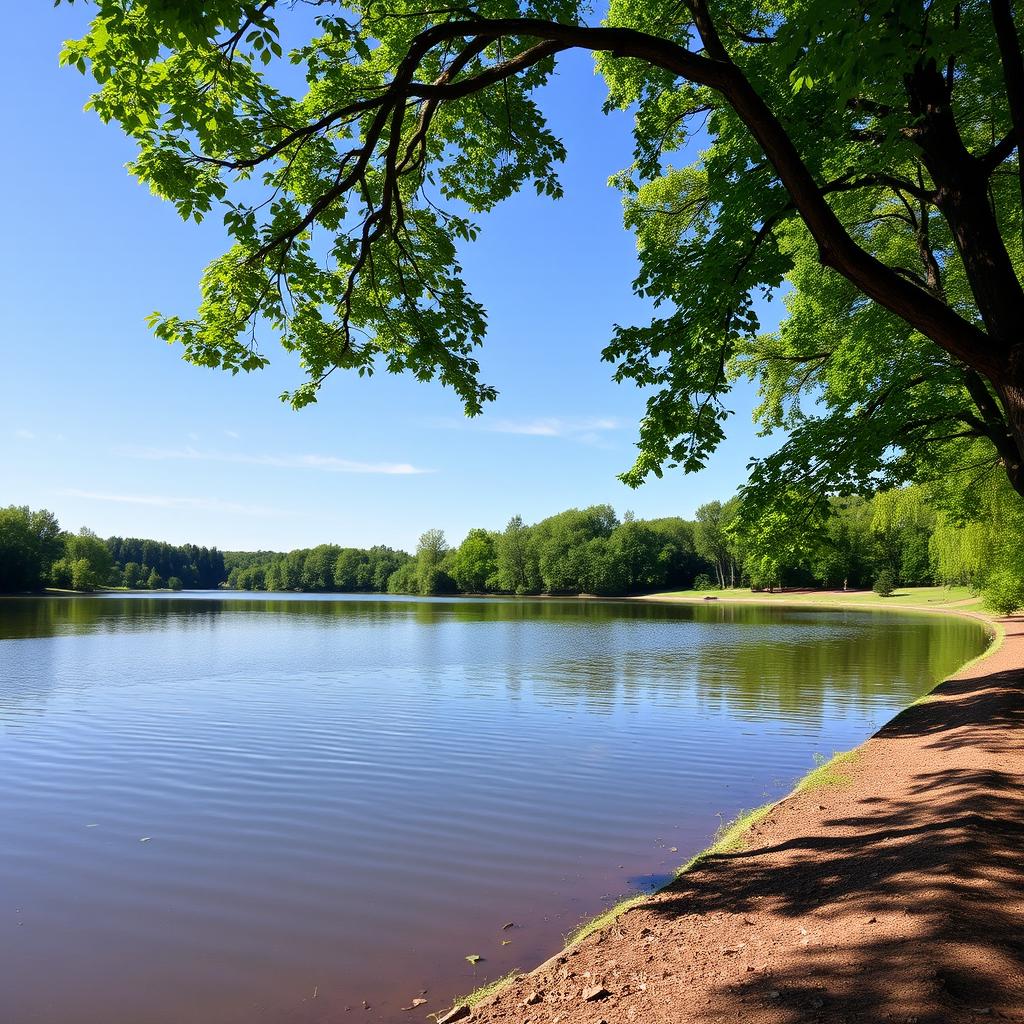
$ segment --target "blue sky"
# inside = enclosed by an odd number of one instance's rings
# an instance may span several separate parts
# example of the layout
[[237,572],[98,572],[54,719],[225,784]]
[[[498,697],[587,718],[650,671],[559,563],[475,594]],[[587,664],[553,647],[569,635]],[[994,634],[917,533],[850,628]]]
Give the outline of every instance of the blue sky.
[[601,115],[602,86],[585,54],[565,58],[543,104],[569,151],[561,202],[520,195],[482,220],[483,236],[464,253],[465,276],[489,312],[490,335],[481,355],[482,377],[501,392],[480,420],[465,420],[456,396],[440,387],[380,373],[369,381],[335,373],[315,406],[295,413],[277,397],[302,379],[294,360],[266,338],[272,365],[259,373],[237,377],[186,365],[175,350],[152,337],[143,320],[153,310],[189,315],[195,307],[200,270],[225,244],[218,215],[197,228],[130,178],[123,166],[133,151],[117,129],[82,111],[90,81],[56,65],[60,42],[81,32],[90,8],[27,3],[14,6],[2,44],[3,133],[10,145],[0,167],[3,218],[0,440],[0,502],[51,508],[67,528],[240,548],[285,549],[328,541],[354,545],[385,543],[412,548],[423,529],[440,526],[455,543],[474,525],[500,529],[515,512],[531,521],[572,506],[605,502],[643,517],[690,514],[705,500],[728,497],[743,480],[746,461],[772,447],[753,433],[749,387],[733,393],[729,438],[704,472],[689,477],[676,470],[634,492],[615,479],[631,462],[643,397],[632,387],[611,382],[611,367],[598,358],[614,324],[642,320],[645,308],[630,292],[636,259],[633,238],[622,229],[619,195],[606,185],[608,175],[628,164],[632,147],[626,118]]

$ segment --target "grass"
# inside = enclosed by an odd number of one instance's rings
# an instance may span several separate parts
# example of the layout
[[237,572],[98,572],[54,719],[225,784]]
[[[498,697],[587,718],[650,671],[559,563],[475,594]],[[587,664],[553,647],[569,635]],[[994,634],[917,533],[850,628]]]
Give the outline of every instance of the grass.
[[[691,870],[706,859],[716,855],[733,852],[743,848],[745,833],[758,821],[765,817],[775,805],[770,803],[749,811],[741,811],[736,818],[722,826],[717,832],[711,845],[696,855],[675,871],[676,878]],[[585,938],[609,924],[623,913],[646,900],[650,894],[640,893],[627,898],[595,917],[584,922],[566,938],[566,948],[570,948]]]
[[[748,811],[741,811],[735,819],[722,825],[709,846],[678,868],[675,874],[677,878],[699,866],[703,862],[717,855],[737,852],[745,847],[747,834],[754,825],[768,815],[777,804],[772,802]],[[797,793],[825,786],[842,785],[849,780],[842,767],[852,762],[858,753],[854,751],[834,754],[831,759],[825,760],[818,755],[821,762],[799,781],[792,792]],[[566,937],[564,950],[568,950],[592,934],[606,927],[627,911],[645,902],[651,894],[639,893],[626,898],[600,914],[584,922]],[[497,992],[520,972],[513,971],[501,978],[482,986],[469,994],[454,1001],[452,1007],[467,1004],[473,1006]]]
[[486,983],[466,995],[453,1000],[450,1007],[428,1015],[436,1020],[442,1017],[456,1007],[463,1005],[473,1006],[494,994],[520,974],[519,970],[514,970],[493,981]]
[[857,750],[853,750],[841,753],[834,753],[833,757],[826,760],[822,755],[815,755],[815,759],[819,762],[816,768],[812,770],[799,781],[793,792],[798,793],[823,787],[843,785],[849,781],[849,776],[842,770],[844,766],[851,764],[857,758]]
[[967,587],[900,587],[888,597],[882,597],[869,590],[830,590],[769,592],[757,592],[740,588],[721,590],[690,590],[647,595],[651,599],[703,600],[710,597],[725,601],[777,602],[791,604],[830,605],[850,605],[882,608],[898,606],[946,607],[964,601],[977,601],[980,605],[980,598]]

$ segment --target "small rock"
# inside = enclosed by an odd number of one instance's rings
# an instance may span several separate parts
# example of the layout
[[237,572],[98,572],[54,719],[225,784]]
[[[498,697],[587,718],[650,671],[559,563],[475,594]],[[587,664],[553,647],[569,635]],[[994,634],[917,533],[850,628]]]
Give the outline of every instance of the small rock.
[[[612,993],[602,985],[598,985],[583,991],[583,997],[585,1001],[598,1001],[609,997]],[[442,1022],[437,1023],[442,1024]]]
[[781,994],[780,990],[772,990],[767,993],[767,998],[772,1000],[780,998]]
[[515,922],[510,921],[502,925],[502,930],[507,930],[511,929],[515,927]]
[[427,1001],[425,998],[417,997],[412,999],[410,1005],[401,1007],[402,1011],[410,1011],[420,1006],[424,1005]]
[[542,1000],[542,995],[537,992],[533,992],[528,996],[524,1002],[524,1004],[529,1006],[539,1004]]
[[866,921],[870,924],[877,923],[877,917],[873,916]]
[[471,1009],[469,1005],[461,1005],[453,1008],[442,1016],[437,1018],[436,1024],[456,1024],[456,1022],[464,1020],[470,1017],[471,1013]]

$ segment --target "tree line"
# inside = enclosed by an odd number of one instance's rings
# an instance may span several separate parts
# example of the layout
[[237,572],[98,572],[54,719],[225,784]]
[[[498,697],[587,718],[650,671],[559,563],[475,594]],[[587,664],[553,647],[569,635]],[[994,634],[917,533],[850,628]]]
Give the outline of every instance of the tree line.
[[502,531],[472,528],[458,546],[450,544],[441,528],[424,531],[413,554],[380,544],[366,549],[327,544],[285,552],[237,551],[122,537],[101,539],[91,530],[63,531],[52,512],[13,505],[0,511],[0,592],[38,591],[48,586],[83,591],[104,587],[136,589],[226,589],[274,592],[367,592],[403,594],[620,595],[671,590],[707,590],[747,587],[758,590],[799,587],[892,591],[896,586],[963,585],[983,593],[992,607],[1003,612],[1024,605],[1024,512],[1006,482],[991,473],[976,486],[958,493],[957,500],[923,485],[829,499],[817,507],[797,500],[750,516],[740,497],[702,504],[691,521],[675,516],[642,521],[628,512],[620,518],[609,504],[569,509],[531,524],[514,515]]
[[48,587],[85,592],[103,588],[152,589],[217,588],[226,582],[223,554],[216,549],[187,544],[179,545],[135,538],[112,537],[104,540],[86,526],[76,533],[63,530],[53,512],[12,505],[0,510],[0,593],[38,592]]

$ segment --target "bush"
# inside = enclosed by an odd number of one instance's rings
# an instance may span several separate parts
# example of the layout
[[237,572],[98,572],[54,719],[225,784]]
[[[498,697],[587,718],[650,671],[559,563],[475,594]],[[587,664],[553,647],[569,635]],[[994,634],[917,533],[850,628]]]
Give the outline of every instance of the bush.
[[94,568],[87,558],[75,559],[71,564],[71,586],[73,590],[86,592],[94,590],[98,582]]
[[1024,607],[1024,580],[1014,571],[1004,568],[989,573],[982,588],[982,593],[985,606],[990,610],[1001,615],[1009,615],[1019,608]]
[[183,588],[183,582],[178,576],[171,576],[166,583],[169,590],[176,591],[181,591]]
[[707,573],[701,573],[696,576],[693,583],[693,589],[698,590],[706,590],[719,589],[717,584]]
[[891,596],[895,588],[895,581],[891,572],[887,569],[883,569],[876,578],[873,585],[874,592],[881,597],[886,597]]

